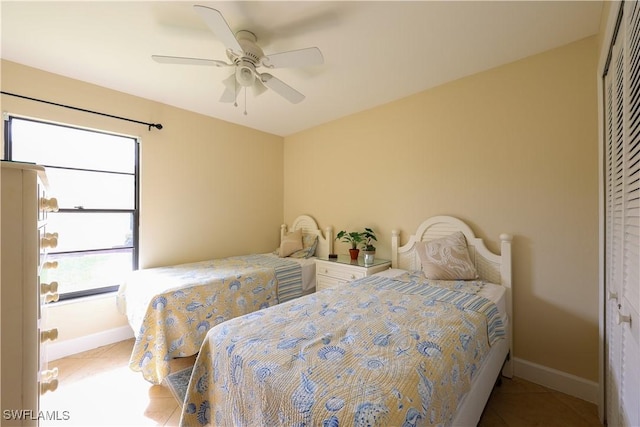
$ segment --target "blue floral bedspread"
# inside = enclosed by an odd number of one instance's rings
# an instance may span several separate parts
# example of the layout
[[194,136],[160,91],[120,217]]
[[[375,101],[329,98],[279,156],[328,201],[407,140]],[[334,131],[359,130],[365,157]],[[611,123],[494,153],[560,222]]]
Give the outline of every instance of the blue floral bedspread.
[[481,282],[429,282],[415,274],[408,273],[399,278],[367,277],[340,288],[330,289],[228,321],[213,328],[207,335],[196,361],[183,408],[181,426],[388,426],[447,425],[452,422],[459,401],[466,392],[492,344],[505,336],[504,326],[494,303],[476,294],[482,286]]
[[120,311],[126,314],[135,333],[136,338],[129,365],[132,370],[142,372],[144,379],[158,385],[170,372],[169,362],[172,358],[189,356],[197,353],[209,329],[222,322],[278,303],[277,295],[279,279],[288,286],[302,281],[300,263],[266,254],[255,254],[172,266],[138,270],[119,288],[117,300]]

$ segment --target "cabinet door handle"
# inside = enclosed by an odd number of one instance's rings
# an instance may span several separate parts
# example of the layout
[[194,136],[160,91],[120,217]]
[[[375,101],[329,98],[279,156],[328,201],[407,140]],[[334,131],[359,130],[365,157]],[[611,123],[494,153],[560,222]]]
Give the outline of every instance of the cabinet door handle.
[[40,336],[40,342],[43,343],[47,341],[55,341],[58,337],[58,328],[54,328],[49,330],[43,331],[41,331]]
[[45,303],[56,302],[59,300],[59,295],[56,291],[56,293],[48,293],[45,297]]
[[53,198],[44,198],[44,197],[40,199],[40,207],[43,211],[50,212],[58,212],[59,208],[57,199],[52,197]]
[[41,295],[44,295],[48,293],[57,293],[58,289],[58,285],[59,286],[57,281],[53,281],[50,283],[41,283]]
[[58,243],[58,241],[57,237],[46,237],[46,236],[41,239],[41,246],[44,248],[56,248]]
[[43,383],[41,383],[40,388],[40,394],[44,394],[49,391],[55,391],[58,387],[58,379],[54,379],[49,382]]
[[58,261],[48,261],[43,263],[42,268],[47,269],[54,269],[58,268]]
[[613,300],[617,301],[618,297],[617,292],[613,291],[609,291],[608,294],[608,300]]
[[48,383],[55,379],[57,379],[58,375],[59,372],[57,367],[52,369],[43,371],[41,373],[41,382],[44,383]]
[[616,321],[617,324],[619,325],[623,323],[627,323],[631,324],[631,316],[629,315],[624,315],[618,311]]

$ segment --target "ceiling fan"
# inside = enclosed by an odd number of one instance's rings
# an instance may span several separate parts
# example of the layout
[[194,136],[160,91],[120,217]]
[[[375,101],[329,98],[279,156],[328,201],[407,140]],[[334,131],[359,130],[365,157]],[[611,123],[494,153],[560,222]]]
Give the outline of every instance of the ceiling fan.
[[317,47],[313,47],[266,55],[257,44],[257,37],[251,31],[241,30],[234,34],[221,13],[215,9],[200,5],[194,5],[195,10],[223,44],[226,48],[226,54],[230,62],[219,60],[156,55],[152,55],[152,59],[159,63],[197,65],[202,65],[220,67],[235,67],[234,73],[223,81],[225,89],[219,101],[237,105],[236,101],[239,91],[244,88],[246,93],[247,88],[251,88],[255,96],[260,95],[269,88],[292,103],[296,104],[305,99],[304,95],[271,74],[266,72],[258,72],[260,68],[272,69],[290,67],[303,67],[323,64],[324,59],[321,52]]

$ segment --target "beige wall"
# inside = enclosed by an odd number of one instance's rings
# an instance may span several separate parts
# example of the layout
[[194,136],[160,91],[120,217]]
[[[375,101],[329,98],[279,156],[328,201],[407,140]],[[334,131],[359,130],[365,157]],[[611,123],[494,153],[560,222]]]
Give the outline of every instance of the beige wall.
[[[596,66],[598,54],[598,38],[592,37],[573,44],[459,80],[389,104],[360,113],[284,138],[284,212],[286,221],[303,211],[314,215],[322,227],[332,225],[336,230],[372,226],[379,234],[378,256],[389,257],[391,229],[401,229],[403,242],[429,215],[450,214],[469,222],[478,236],[488,240],[490,249],[497,250],[499,233],[513,233],[514,287],[514,356],[593,381],[598,381],[598,179]],[[345,252],[347,247],[338,244],[338,252]]]
[[[3,95],[0,99],[3,112],[141,137],[140,265],[146,267],[193,261],[252,252],[265,252],[277,247],[283,215],[283,142],[282,138],[104,88],[84,83],[2,60],[1,86],[4,91],[147,122],[162,123],[164,129],[150,131],[144,126]],[[99,299],[59,305],[50,312],[51,324],[59,327],[61,341],[126,325],[126,318],[116,313],[114,298]],[[100,321],[78,322],[90,313],[100,313]]]

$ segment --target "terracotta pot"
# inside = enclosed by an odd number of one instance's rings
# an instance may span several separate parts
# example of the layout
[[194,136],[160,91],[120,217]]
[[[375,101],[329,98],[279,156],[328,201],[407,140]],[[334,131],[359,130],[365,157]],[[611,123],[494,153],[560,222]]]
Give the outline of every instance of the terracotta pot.
[[359,249],[349,249],[350,256],[351,260],[357,260],[359,253]]

